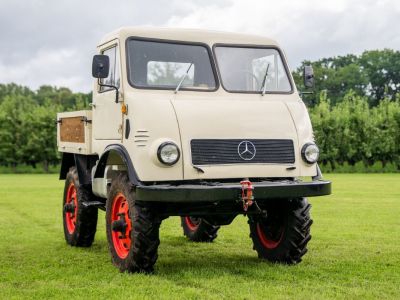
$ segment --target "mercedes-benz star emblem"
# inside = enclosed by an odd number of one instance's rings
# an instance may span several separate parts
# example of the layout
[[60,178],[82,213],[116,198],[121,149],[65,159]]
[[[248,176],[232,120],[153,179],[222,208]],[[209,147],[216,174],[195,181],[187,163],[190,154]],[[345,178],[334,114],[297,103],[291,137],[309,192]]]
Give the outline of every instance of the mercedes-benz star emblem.
[[238,153],[241,159],[242,158],[244,160],[251,160],[255,157],[256,153],[256,150],[255,146],[252,142],[248,141],[243,141],[239,143],[238,148]]

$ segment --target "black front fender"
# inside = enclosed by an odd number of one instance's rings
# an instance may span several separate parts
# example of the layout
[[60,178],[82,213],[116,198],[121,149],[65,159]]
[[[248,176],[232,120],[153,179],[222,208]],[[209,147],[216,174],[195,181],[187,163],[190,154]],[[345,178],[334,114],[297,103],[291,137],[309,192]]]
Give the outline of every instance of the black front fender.
[[95,178],[99,178],[104,177],[105,167],[106,169],[107,162],[109,155],[113,152],[117,154],[121,159],[126,166],[128,173],[128,177],[130,181],[133,185],[137,186],[142,185],[140,181],[135,170],[130,157],[125,147],[119,144],[114,144],[107,146],[99,160],[98,164],[97,164],[94,176]]

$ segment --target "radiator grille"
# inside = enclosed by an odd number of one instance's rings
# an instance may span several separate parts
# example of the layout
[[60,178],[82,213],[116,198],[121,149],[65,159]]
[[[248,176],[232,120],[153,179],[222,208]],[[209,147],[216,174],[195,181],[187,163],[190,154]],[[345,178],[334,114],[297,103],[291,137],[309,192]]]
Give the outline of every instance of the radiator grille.
[[295,162],[294,146],[292,140],[282,139],[251,139],[247,140],[235,139],[229,139],[225,140],[217,139],[196,139],[191,141],[192,164],[197,165],[229,164],[244,163],[267,163],[290,164]]

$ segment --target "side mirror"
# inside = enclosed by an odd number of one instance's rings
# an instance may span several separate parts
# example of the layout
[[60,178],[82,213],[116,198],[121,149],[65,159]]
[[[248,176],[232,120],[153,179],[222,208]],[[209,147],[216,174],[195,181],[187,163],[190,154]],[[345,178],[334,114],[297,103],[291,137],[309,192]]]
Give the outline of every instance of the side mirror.
[[307,88],[313,88],[314,86],[314,74],[312,66],[304,66],[303,74],[304,86]]
[[107,78],[109,74],[109,57],[106,55],[94,55],[92,65],[92,76],[99,79],[103,78]]

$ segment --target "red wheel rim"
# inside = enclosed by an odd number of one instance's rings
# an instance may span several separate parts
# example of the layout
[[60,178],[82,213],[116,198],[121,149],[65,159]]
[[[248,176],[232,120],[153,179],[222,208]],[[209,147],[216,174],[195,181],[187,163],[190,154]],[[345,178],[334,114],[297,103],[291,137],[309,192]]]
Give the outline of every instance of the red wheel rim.
[[267,237],[265,230],[258,222],[257,225],[257,234],[259,238],[261,243],[265,248],[269,249],[273,249],[277,247],[280,243],[282,240],[284,231],[283,228],[283,226],[280,230],[279,238],[278,239],[274,239],[270,237]]
[[126,228],[124,232],[120,231],[115,231],[111,230],[112,241],[115,250],[118,256],[122,259],[126,258],[128,256],[131,245],[131,230],[132,226],[131,223],[131,219],[129,215],[129,205],[127,199],[121,192],[114,197],[113,202],[111,214],[111,226],[115,221],[124,220],[126,224]]
[[198,230],[197,229],[198,227],[200,222],[199,219],[190,217],[185,217],[185,221],[188,228],[192,231]]
[[66,200],[66,204],[72,204],[75,206],[73,214],[72,212],[65,212],[65,218],[68,232],[71,234],[75,231],[77,215],[78,210],[78,206],[77,191],[75,186],[74,183],[70,183],[70,184],[67,191]]

